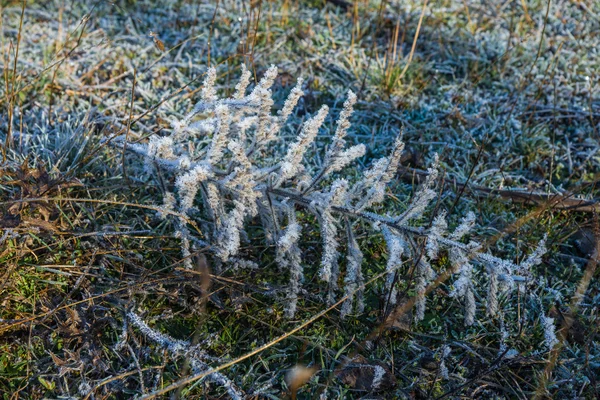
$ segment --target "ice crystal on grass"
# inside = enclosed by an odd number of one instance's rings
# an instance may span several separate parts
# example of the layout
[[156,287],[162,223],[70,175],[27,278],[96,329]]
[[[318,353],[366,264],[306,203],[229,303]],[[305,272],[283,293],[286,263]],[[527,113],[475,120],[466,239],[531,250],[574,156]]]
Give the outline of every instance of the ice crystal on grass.
[[360,249],[349,225],[348,230],[349,241],[348,245],[347,264],[346,275],[344,279],[345,287],[345,295],[346,299],[342,305],[341,312],[341,316],[344,317],[352,312],[353,305],[355,294],[356,296],[356,309],[357,313],[362,313],[364,306],[364,289],[362,286],[364,282],[361,266],[363,258],[363,254]]
[[[81,179],[87,190],[61,190],[61,197],[93,196],[102,201],[124,201],[127,194],[113,192],[122,154],[91,151],[78,143],[123,131],[131,109],[130,150],[146,150],[147,159],[126,159],[128,182],[145,182],[139,167],[162,178],[135,187],[134,204],[163,189],[164,200],[155,199],[158,221],[139,219],[139,223],[157,224],[156,239],[143,239],[150,247],[172,228],[177,231],[186,268],[193,268],[195,253],[207,244],[213,251],[214,274],[229,273],[243,282],[257,278],[287,306],[287,282],[298,299],[296,317],[305,318],[318,311],[318,295],[333,303],[341,298],[348,269],[347,215],[364,258],[361,267],[370,292],[401,306],[416,293],[416,277],[426,288],[419,303],[425,315],[424,330],[436,329],[435,322],[455,323],[457,314],[471,328],[444,327],[466,341],[485,334],[486,350],[494,346],[494,327],[505,318],[503,341],[522,350],[527,359],[497,366],[516,369],[531,384],[531,375],[544,366],[530,349],[545,349],[544,332],[550,325],[542,311],[559,322],[580,269],[555,259],[536,269],[541,253],[529,239],[541,226],[553,229],[566,219],[569,223],[547,243],[569,249],[565,240],[570,225],[582,220],[573,208],[568,212],[544,211],[543,219],[515,231],[517,251],[503,253],[503,258],[522,263],[517,266],[484,256],[503,252],[512,242],[494,243],[498,220],[510,224],[510,214],[495,215],[501,202],[478,202],[478,234],[494,236],[480,243],[473,232],[475,216],[451,232],[478,188],[547,187],[549,194],[564,187],[575,190],[597,172],[598,72],[598,12],[586,2],[551,2],[526,3],[521,11],[509,6],[493,12],[475,2],[455,2],[435,11],[445,18],[424,18],[410,76],[388,86],[388,67],[394,76],[396,43],[384,46],[396,17],[409,33],[416,30],[421,5],[385,1],[380,9],[365,1],[353,10],[367,31],[383,22],[381,35],[353,35],[356,25],[348,22],[343,1],[316,8],[312,2],[293,2],[290,20],[275,2],[259,9],[259,22],[268,21],[267,40],[258,40],[248,59],[253,11],[234,2],[189,4],[168,0],[159,6],[143,0],[120,12],[109,2],[85,2],[64,15],[54,7],[61,2],[26,2],[22,33],[19,27],[21,2],[10,2],[3,8],[6,63],[15,65],[15,82],[7,82],[3,98],[6,111],[0,129],[8,160],[49,163],[47,171]],[[428,149],[443,149],[442,168],[450,174],[415,189],[412,203],[395,179],[371,192],[385,200],[356,208],[367,192],[353,197],[350,189],[364,178],[372,158],[360,159],[370,135],[368,157],[391,146],[400,121],[404,122],[415,168],[431,156]],[[298,174],[273,191],[281,158],[297,139],[297,120],[314,117],[320,97],[332,105],[344,105],[341,113],[333,108],[302,160]],[[243,65],[238,86],[223,67],[244,59],[259,65],[266,57],[312,73],[306,86],[300,80],[285,103],[276,93],[274,67],[261,85],[254,84],[253,74]],[[80,372],[81,396],[102,397],[111,392],[135,393],[136,375],[120,379],[120,363],[94,354],[94,371]],[[540,387],[556,398],[592,396],[577,342],[570,339],[571,352],[562,352],[550,382],[566,381],[567,385]],[[125,210],[60,200],[60,239],[85,230],[63,205],[89,216],[93,231],[114,223],[116,228],[136,223]],[[287,199],[302,229],[297,243],[306,283],[293,282],[289,264],[276,276],[269,262],[290,224],[282,201]],[[24,244],[35,262],[38,251],[30,246],[40,240],[52,247],[52,235],[33,226],[11,228],[11,211],[3,214],[4,230],[0,242],[8,252]],[[52,377],[49,357],[38,358],[24,395],[50,383],[64,397],[77,396],[77,379]],[[158,370],[143,347],[134,366],[124,346],[124,368],[143,366],[147,388],[165,386],[176,372],[167,360]],[[104,283],[108,292],[119,275],[133,285],[136,271],[121,268],[113,258],[93,275],[88,290],[74,292],[73,302],[96,292],[95,283]],[[177,190],[177,179],[209,158],[212,177],[197,182],[198,191]],[[149,249],[123,250],[132,240],[98,244],[111,246],[132,268],[137,258],[148,268]],[[581,285],[571,305],[582,308],[581,314],[564,316],[586,323],[596,300]],[[11,285],[20,270],[33,267],[17,256],[15,265],[6,257],[7,316],[12,318]],[[447,233],[436,231],[439,214],[457,198],[445,188],[468,183],[447,219]],[[170,50],[160,56],[129,20],[143,30],[152,26]],[[444,282],[437,290],[417,273],[416,263],[423,257]],[[37,305],[55,304],[63,289],[50,278]],[[240,364],[231,375],[253,387],[249,396],[260,394],[260,382]],[[300,45],[289,45],[290,24],[309,20],[308,36],[302,32]],[[351,323],[363,328],[396,307],[385,307]],[[83,137],[70,128],[79,115],[89,109],[92,122],[82,124]],[[82,319],[84,326],[103,326],[100,307]],[[78,238],[72,256],[83,262],[89,242]],[[43,339],[43,325],[59,334],[51,320],[63,320],[55,313],[34,328]],[[433,389],[468,396],[469,388],[458,391],[454,381]],[[3,185],[6,200],[29,201],[28,196],[13,196],[17,187]],[[341,87],[360,88],[360,106],[353,93],[333,99]],[[345,192],[330,200],[333,183],[346,179]],[[531,307],[531,292],[544,292],[544,307]],[[94,337],[76,335],[77,341],[95,352]],[[421,379],[436,379],[436,374],[421,374],[411,387],[418,393]],[[119,379],[99,388],[108,365],[110,374]],[[57,264],[64,251],[56,249],[45,263]],[[17,365],[22,352],[7,352],[8,363]],[[322,393],[323,397],[341,397],[334,384]],[[217,68],[202,76],[206,56]],[[547,291],[550,284],[564,294],[563,302]],[[451,368],[453,381],[461,378],[460,368]],[[67,339],[54,351],[64,352],[70,348]],[[533,321],[540,344],[531,342]],[[316,69],[309,62],[322,56],[327,53]],[[488,289],[492,318],[486,318]],[[308,102],[299,102],[304,88],[309,94]],[[474,146],[481,146],[481,157],[474,158]],[[128,337],[132,347],[139,336],[137,332]],[[513,18],[517,30],[504,29]],[[369,295],[367,309],[378,303]],[[505,208],[524,210],[526,205],[512,205]],[[506,360],[516,351],[500,352]],[[542,268],[545,279],[533,279]],[[225,59],[242,51],[245,57]],[[195,75],[207,82],[196,86]],[[383,64],[386,83],[379,80]],[[481,396],[494,397],[488,387]],[[177,299],[186,302],[191,291]],[[533,368],[517,368],[524,361]],[[104,177],[111,188],[105,194]],[[172,131],[163,121],[172,121]]]
[[556,336],[555,329],[554,319],[546,316],[542,316],[542,323],[544,330],[544,341],[546,345],[549,350],[551,349],[559,342]]
[[300,249],[298,243],[301,232],[301,228],[296,219],[295,212],[291,207],[287,207],[286,212],[288,220],[288,224],[283,234],[277,242],[277,262],[281,268],[289,269],[290,273],[290,282],[288,292],[288,302],[286,308],[286,314],[291,317],[294,316],[297,307],[298,295],[300,289],[300,285],[303,279],[303,269],[301,263],[301,258]]
[[290,179],[294,177],[303,171],[303,167],[302,160],[306,152],[309,145],[314,141],[319,129],[323,123],[328,112],[328,107],[323,105],[316,116],[305,123],[301,132],[296,142],[291,145],[288,150],[281,163],[278,180],[275,186],[279,186]]
[[395,271],[399,269],[403,262],[402,258],[406,245],[401,237],[397,234],[393,234],[390,228],[385,225],[382,230],[388,249],[388,259],[386,269],[388,273],[386,281],[386,291],[388,292],[390,300],[390,304],[394,305],[397,301],[397,291],[394,285],[394,279]]
[[463,299],[465,311],[465,325],[469,326],[473,324],[475,319],[476,307],[472,277],[473,271],[473,266],[470,262],[466,253],[460,250],[454,249],[450,251],[450,259],[454,269],[459,274],[459,278],[454,283],[454,288],[450,293],[450,297],[457,297]]

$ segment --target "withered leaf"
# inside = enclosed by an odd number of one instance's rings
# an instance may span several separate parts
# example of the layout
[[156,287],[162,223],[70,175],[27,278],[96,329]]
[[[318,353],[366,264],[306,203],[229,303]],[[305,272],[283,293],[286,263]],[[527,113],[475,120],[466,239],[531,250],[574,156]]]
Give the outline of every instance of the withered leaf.
[[7,228],[15,228],[19,226],[20,225],[21,219],[19,215],[9,214],[5,214],[7,215],[0,215],[0,228],[6,229]]
[[337,377],[341,382],[355,390],[369,392],[379,392],[393,387],[396,383],[396,379],[387,366],[383,363],[379,361],[373,361],[369,362],[363,357],[355,358],[355,362],[350,363],[337,373]]
[[39,228],[50,232],[54,232],[55,233],[60,232],[60,230],[54,223],[40,219],[34,218],[27,218],[23,219],[23,221],[26,226],[31,226]]

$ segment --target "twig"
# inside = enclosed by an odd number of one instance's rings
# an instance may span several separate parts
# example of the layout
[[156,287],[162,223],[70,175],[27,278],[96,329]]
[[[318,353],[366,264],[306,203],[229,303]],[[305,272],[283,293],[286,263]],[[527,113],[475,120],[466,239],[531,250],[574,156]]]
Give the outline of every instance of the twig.
[[[14,103],[16,80],[16,74],[21,38],[24,16],[26,5],[26,0],[23,0],[19,24],[19,28],[17,38],[13,68],[11,80],[10,91],[8,89],[8,74],[5,73],[6,84],[7,88],[8,124],[6,136],[3,151],[3,160],[5,163],[7,159],[6,157],[12,138],[12,131],[14,107]],[[9,69],[7,64],[5,72]]]
[[129,117],[127,121],[127,129],[125,135],[125,140],[123,144],[122,161],[122,169],[124,178],[126,182],[130,182],[129,181],[126,171],[126,166],[125,157],[127,144],[130,131],[133,112],[134,99],[135,89],[136,83],[137,71],[134,67],[133,75],[133,79],[131,91],[131,99],[130,104]]
[[175,211],[169,210],[164,210],[163,208],[155,206],[126,202],[97,199],[73,198],[62,198],[58,197],[56,198],[30,198],[0,202],[0,204],[5,205],[24,203],[47,202],[53,201],[58,202],[64,201],[103,204],[121,205],[122,206],[139,208],[148,209],[172,215],[181,218],[194,227],[199,234],[202,232],[195,222],[185,215]]
[[399,76],[395,81],[400,81],[406,73],[412,61],[414,54],[421,27],[427,5],[429,0],[425,0],[423,4],[418,24],[413,42],[409,56],[409,58],[404,68]]
[[[507,189],[495,189],[478,186],[468,185],[469,190],[479,197],[496,196],[507,199],[510,199],[516,202],[534,205],[545,205],[553,209],[591,213],[596,212],[600,212],[600,203],[596,201],[583,199],[577,197],[573,194],[566,193],[562,194],[551,194],[517,189],[513,190]],[[427,176],[427,172],[423,170],[405,167],[402,167],[399,171],[399,177],[405,179],[410,179],[415,175],[424,177]],[[465,183],[457,182],[455,178],[450,177],[446,182],[454,184],[463,190],[467,187]]]

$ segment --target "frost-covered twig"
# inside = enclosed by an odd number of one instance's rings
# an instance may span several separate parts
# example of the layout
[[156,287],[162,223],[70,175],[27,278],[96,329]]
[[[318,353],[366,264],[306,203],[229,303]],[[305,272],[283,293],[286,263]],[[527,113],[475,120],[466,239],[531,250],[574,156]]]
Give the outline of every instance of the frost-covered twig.
[[[397,172],[404,144],[399,135],[390,155],[375,161],[352,182],[345,178],[344,169],[365,153],[364,145],[346,146],[346,139],[356,95],[349,92],[330,145],[318,169],[306,156],[328,114],[328,108],[324,106],[304,123],[299,135],[281,152],[281,146],[268,146],[281,138],[287,122],[302,94],[302,79],[293,89],[277,115],[270,113],[273,105],[271,88],[278,71],[272,66],[247,96],[246,89],[249,84],[249,72],[243,67],[241,79],[232,98],[219,98],[216,89],[216,71],[211,69],[206,75],[200,100],[184,118],[174,122],[172,133],[162,137],[151,137],[147,144],[127,143],[126,150],[139,154],[159,166],[161,172],[175,175],[174,194],[167,191],[161,216],[172,215],[173,208],[189,217],[198,212],[213,223],[205,223],[204,238],[223,262],[236,259],[248,222],[258,215],[269,242],[276,244],[278,265],[290,275],[286,311],[291,318],[295,312],[304,274],[300,245],[301,232],[295,210],[302,208],[315,215],[320,226],[323,243],[319,276],[328,286],[327,302],[334,302],[342,273],[345,293],[349,293],[362,282],[362,251],[351,229],[339,230],[340,225],[353,226],[351,221],[364,220],[382,232],[390,253],[387,269],[390,273],[386,285],[393,303],[395,299],[392,274],[410,257],[420,254],[416,269],[416,319],[422,319],[426,310],[425,288],[437,274],[434,262],[443,251],[449,255],[453,273],[459,274],[451,294],[463,300],[465,307],[465,325],[473,325],[476,314],[474,268],[480,266],[488,278],[488,314],[497,315],[498,295],[527,280],[532,266],[538,263],[545,249],[542,244],[521,266],[494,256],[475,241],[464,243],[463,238],[474,225],[474,214],[469,214],[453,232],[448,232],[448,223],[443,212],[436,217],[429,228],[418,222],[435,196],[440,161],[436,155],[424,182],[403,211],[395,215],[383,215],[375,211],[384,201],[387,188]],[[183,256],[188,260],[195,245],[182,217],[175,224],[181,239]],[[340,271],[338,263],[344,238],[347,244],[345,271]],[[353,300],[349,299],[342,307],[342,316],[351,313]],[[125,137],[113,139],[113,144],[123,146]],[[362,302],[358,295],[357,311],[362,312]],[[281,228],[281,221],[287,221],[285,227]],[[419,251],[422,243],[425,251]]]
[[[206,340],[195,346],[186,341],[176,339],[155,330],[148,326],[139,315],[130,310],[126,315],[131,324],[139,329],[142,334],[148,339],[156,343],[170,352],[172,356],[177,357],[185,356],[190,358],[193,372],[197,373],[210,370],[210,366],[205,361],[219,361],[218,359],[209,356],[200,346],[208,346],[210,341]],[[207,376],[208,379],[225,388],[232,399],[244,399],[243,394],[229,378],[219,372],[213,372]]]

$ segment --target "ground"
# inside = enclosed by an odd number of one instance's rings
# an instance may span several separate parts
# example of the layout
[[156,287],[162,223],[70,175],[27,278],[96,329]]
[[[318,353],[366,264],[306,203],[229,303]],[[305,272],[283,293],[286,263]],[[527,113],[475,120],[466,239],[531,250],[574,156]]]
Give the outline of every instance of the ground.
[[[131,311],[157,332],[201,346],[204,358],[249,398],[599,398],[600,363],[597,320],[600,297],[596,268],[599,229],[594,199],[598,197],[600,106],[600,4],[597,0],[494,2],[326,0],[116,1],[2,2],[2,67],[0,134],[3,149],[0,179],[0,392],[4,398],[126,398],[151,394],[192,375],[188,360],[144,334],[143,327],[124,324]],[[293,319],[284,318],[284,290],[289,278],[275,267],[273,246],[264,245],[264,232],[251,220],[242,253],[258,264],[258,269],[236,269],[208,257],[197,271],[182,268],[179,241],[170,225],[156,216],[165,183],[141,174],[143,160],[109,144],[108,138],[124,129],[134,142],[171,129],[171,123],[194,107],[208,66],[217,66],[219,93],[232,94],[244,62],[258,80],[272,63],[280,72],[273,90],[278,110],[299,76],[305,80],[305,95],[290,123],[289,140],[305,118],[327,104],[332,111],[313,148],[316,162],[335,129],[335,120],[350,88],[358,95],[349,141],[367,144],[367,152],[351,175],[387,153],[400,133],[407,148],[381,214],[404,208],[419,184],[421,174],[439,154],[442,172],[435,210],[445,210],[453,227],[471,210],[476,214],[476,238],[496,254],[518,263],[547,235],[548,251],[533,272],[537,304],[529,304],[517,294],[500,298],[505,318],[486,318],[484,290],[477,293],[477,323],[465,328],[461,303],[448,296],[455,278],[439,282],[429,295],[425,320],[415,324],[410,311],[399,315],[387,306],[381,277],[388,255],[384,241],[365,224],[357,239],[365,255],[363,271],[368,282],[365,313],[341,319],[337,308],[327,309],[317,274],[321,248],[319,228],[309,215],[299,215],[306,227],[302,242],[305,279],[298,311]],[[198,378],[169,392],[181,398],[229,398],[223,385]],[[549,352],[539,311],[555,320],[559,343]],[[399,289],[407,301],[415,295],[410,268],[398,272]],[[535,201],[519,201],[512,188],[544,195]],[[372,385],[378,367],[384,369],[385,386]],[[585,208],[564,205],[573,198],[590,201]],[[433,267],[442,272],[447,259]]]

